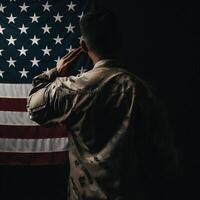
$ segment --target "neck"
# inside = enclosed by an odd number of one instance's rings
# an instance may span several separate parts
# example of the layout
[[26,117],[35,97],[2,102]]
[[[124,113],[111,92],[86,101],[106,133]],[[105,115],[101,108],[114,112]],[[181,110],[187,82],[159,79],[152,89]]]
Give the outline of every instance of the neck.
[[99,60],[100,62],[101,58],[93,53],[94,52],[88,52],[88,54],[93,63],[94,66]]
[[105,57],[99,56],[97,55],[92,52],[88,52],[88,54],[93,63],[93,65],[94,65],[99,61],[103,59],[110,59],[113,57],[107,56],[109,57]]

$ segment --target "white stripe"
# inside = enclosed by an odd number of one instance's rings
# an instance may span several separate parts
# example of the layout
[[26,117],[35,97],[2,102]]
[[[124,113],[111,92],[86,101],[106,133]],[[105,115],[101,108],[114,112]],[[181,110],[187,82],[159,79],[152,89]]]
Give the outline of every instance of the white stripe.
[[38,124],[30,120],[28,112],[16,112],[4,111],[0,111],[0,125],[5,125],[22,126],[38,126]]
[[56,152],[60,152],[67,151],[68,149],[68,138],[57,138],[37,139],[16,139],[0,138],[0,152],[27,153],[41,153]]
[[0,84],[0,97],[3,98],[1,97],[8,98],[27,98],[29,93],[32,88],[32,85],[30,84]]

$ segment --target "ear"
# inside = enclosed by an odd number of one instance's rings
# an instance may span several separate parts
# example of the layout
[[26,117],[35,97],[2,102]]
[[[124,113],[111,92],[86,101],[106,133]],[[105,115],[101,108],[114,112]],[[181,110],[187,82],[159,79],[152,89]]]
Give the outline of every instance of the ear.
[[87,45],[85,41],[83,40],[82,40],[80,45],[81,45],[82,48],[84,52],[88,53],[89,50]]

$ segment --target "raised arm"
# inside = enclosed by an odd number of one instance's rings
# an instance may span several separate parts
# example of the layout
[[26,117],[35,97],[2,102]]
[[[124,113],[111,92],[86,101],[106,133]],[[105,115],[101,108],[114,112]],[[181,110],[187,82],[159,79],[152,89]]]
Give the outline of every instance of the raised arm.
[[37,76],[33,79],[33,87],[28,98],[27,107],[31,120],[43,125],[57,125],[63,122],[68,116],[73,108],[74,99],[78,94],[78,89],[74,84],[74,80],[77,78],[73,76],[67,77],[63,77],[66,69],[70,67],[72,62],[78,57],[82,50],[79,48],[63,57],[58,64],[57,67],[47,72],[41,74]]

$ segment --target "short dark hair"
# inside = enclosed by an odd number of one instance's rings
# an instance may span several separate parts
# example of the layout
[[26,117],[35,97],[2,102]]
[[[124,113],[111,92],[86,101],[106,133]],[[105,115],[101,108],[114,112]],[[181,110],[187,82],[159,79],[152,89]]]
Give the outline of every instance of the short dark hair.
[[116,53],[117,50],[119,49],[120,37],[117,20],[116,16],[110,11],[94,11],[88,13],[84,15],[80,22],[80,25],[81,33],[86,42],[90,49],[100,56],[109,56]]

